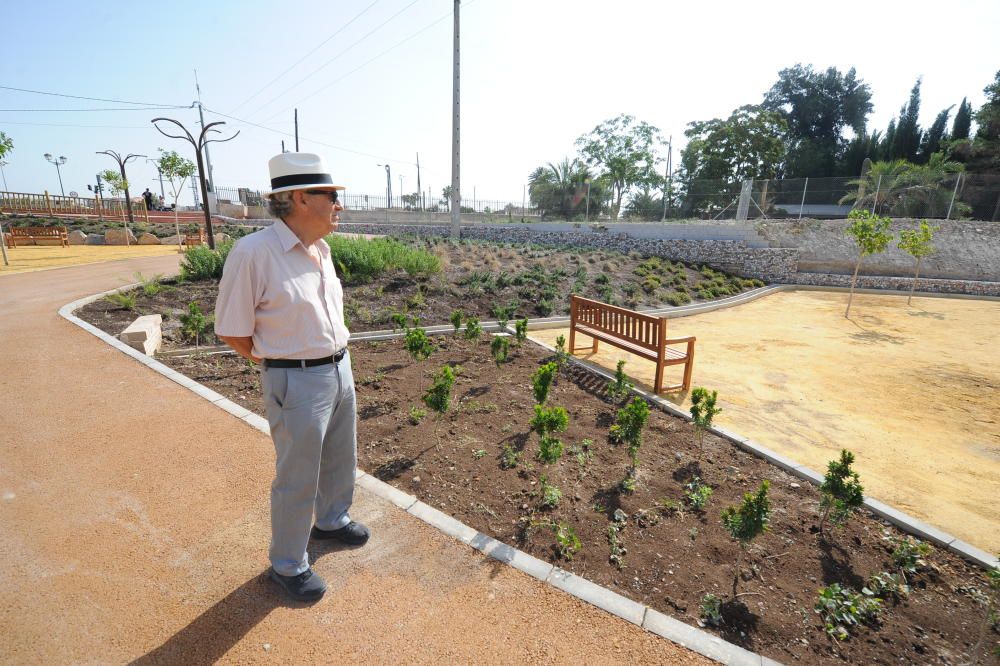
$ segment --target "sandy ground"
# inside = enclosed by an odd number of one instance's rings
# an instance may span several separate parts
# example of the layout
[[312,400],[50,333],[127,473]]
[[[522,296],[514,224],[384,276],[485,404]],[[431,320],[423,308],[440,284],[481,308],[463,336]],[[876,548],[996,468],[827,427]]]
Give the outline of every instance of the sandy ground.
[[[842,447],[854,451],[865,493],[924,520],[990,553],[1000,552],[1000,353],[995,346],[1000,325],[1000,301],[916,297],[908,307],[904,295],[856,295],[849,320],[843,317],[847,294],[790,290],[742,306],[669,321],[668,336],[694,335],[698,337],[693,385],[718,390],[722,412],[715,421],[821,473]],[[648,389],[653,381],[653,364],[602,343],[596,356],[586,351],[577,354],[613,371],[618,359],[626,359],[626,372]],[[560,333],[568,338],[568,328],[533,331],[532,337],[552,346]],[[687,411],[691,404],[686,394],[664,394]],[[668,382],[680,381],[680,365],[666,369]],[[581,335],[576,346],[585,346],[590,339]]]
[[372,527],[372,539],[363,549],[313,547],[310,560],[331,586],[326,598],[312,606],[287,602],[266,577],[269,530],[268,491],[275,459],[270,438],[58,317],[57,308],[72,300],[121,285],[137,271],[147,274],[176,272],[179,256],[175,255],[7,276],[0,283],[0,412],[4,417],[0,437],[0,663],[35,664],[90,663],[191,664],[488,663],[705,664],[705,659],[483,556],[359,488],[352,515]]
[[93,246],[81,245],[64,247],[43,245],[41,246],[26,246],[7,249],[9,265],[4,265],[0,257],[0,275],[41,270],[133,258],[178,255],[177,246],[150,245],[116,246]]

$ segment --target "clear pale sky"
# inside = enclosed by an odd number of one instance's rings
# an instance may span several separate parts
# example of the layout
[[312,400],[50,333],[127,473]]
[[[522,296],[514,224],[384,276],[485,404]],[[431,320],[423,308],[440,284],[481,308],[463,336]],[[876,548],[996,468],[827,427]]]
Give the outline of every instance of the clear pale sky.
[[[874,108],[868,126],[882,130],[905,102],[917,77],[923,76],[921,122],[926,129],[939,111],[968,97],[975,110],[985,100],[982,91],[1000,67],[1000,1],[959,0],[948,2],[690,2],[553,0],[470,0],[462,3],[462,198],[520,200],[528,174],[537,166],[575,154],[574,140],[601,122],[624,112],[651,123],[673,137],[675,165],[687,122],[727,116],[736,106],[760,102],[781,69],[799,62],[846,71],[853,66],[872,89]],[[222,129],[241,130],[235,141],[210,146],[216,185],[267,188],[267,160],[280,151],[282,138],[292,149],[292,108],[299,107],[301,150],[323,153],[330,161],[335,179],[354,193],[384,194],[386,161],[391,165],[394,194],[416,190],[416,153],[420,153],[422,186],[437,195],[450,182],[452,0],[301,0],[282,8],[265,0],[151,2],[5,2],[0,43],[0,86],[92,97],[187,106],[196,98],[194,71],[197,67],[205,108],[269,127],[271,131],[206,112],[206,121],[227,120]],[[84,193],[98,171],[115,166],[110,158],[94,152],[107,149],[156,156],[159,146],[193,158],[189,144],[160,136],[148,121],[158,115],[173,117],[195,130],[196,109],[72,112],[38,111],[42,109],[122,108],[134,105],[46,96],[0,89],[0,127],[16,144],[4,170],[10,191],[59,193],[58,175],[42,154],[66,155],[62,171],[65,190]],[[152,164],[130,162],[131,191],[160,190]]]

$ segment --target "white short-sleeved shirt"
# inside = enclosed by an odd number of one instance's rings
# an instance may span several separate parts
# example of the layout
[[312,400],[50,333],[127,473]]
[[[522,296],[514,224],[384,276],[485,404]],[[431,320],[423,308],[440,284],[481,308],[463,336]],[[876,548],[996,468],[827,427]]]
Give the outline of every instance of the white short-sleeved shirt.
[[317,240],[311,247],[316,259],[284,222],[277,220],[269,227],[238,240],[226,259],[215,310],[215,334],[229,337],[252,337],[254,355],[261,358],[282,359],[306,359],[327,357],[345,348],[350,335],[343,318],[343,291],[330,257],[330,248],[323,239]]

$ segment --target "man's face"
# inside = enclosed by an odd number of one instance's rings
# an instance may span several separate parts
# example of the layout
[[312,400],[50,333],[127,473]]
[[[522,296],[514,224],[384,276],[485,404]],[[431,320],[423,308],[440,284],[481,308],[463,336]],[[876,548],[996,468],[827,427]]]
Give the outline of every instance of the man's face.
[[337,229],[339,221],[339,212],[344,209],[340,202],[336,190],[316,189],[297,191],[294,198],[297,203],[301,202],[300,210],[304,218],[323,230],[324,235]]

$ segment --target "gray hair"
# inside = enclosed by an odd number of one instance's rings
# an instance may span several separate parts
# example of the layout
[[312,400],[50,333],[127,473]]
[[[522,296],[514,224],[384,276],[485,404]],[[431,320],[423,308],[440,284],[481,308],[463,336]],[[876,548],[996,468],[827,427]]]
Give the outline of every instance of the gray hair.
[[268,198],[268,209],[271,215],[277,218],[284,220],[292,210],[291,191],[286,191],[273,194]]

